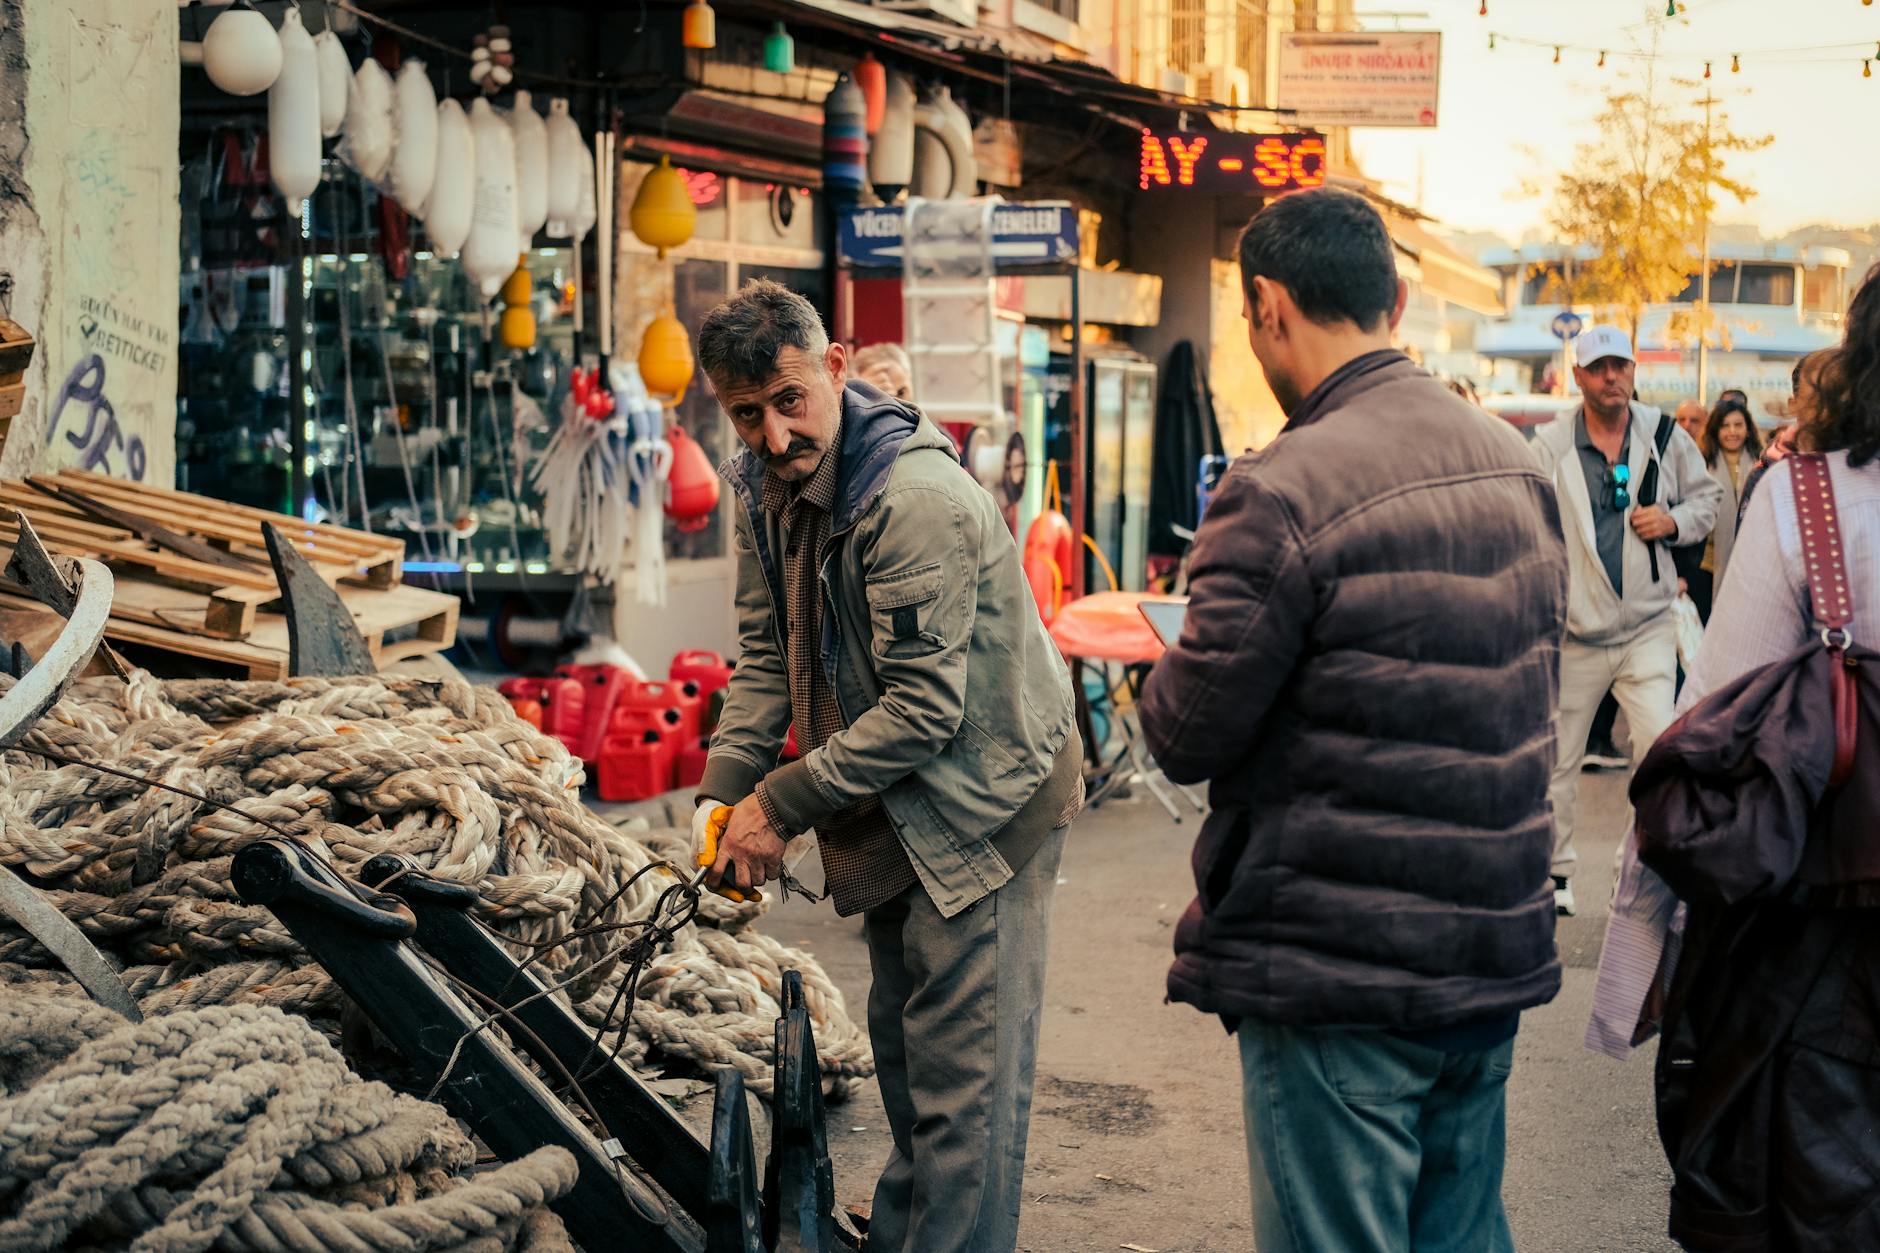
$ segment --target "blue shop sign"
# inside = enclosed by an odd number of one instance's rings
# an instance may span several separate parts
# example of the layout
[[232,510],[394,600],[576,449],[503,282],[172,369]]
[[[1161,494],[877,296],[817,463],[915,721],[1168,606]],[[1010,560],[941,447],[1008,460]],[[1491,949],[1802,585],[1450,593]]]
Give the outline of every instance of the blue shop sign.
[[[993,257],[996,267],[1076,263],[1079,256],[1078,216],[1068,201],[1002,204],[993,210]],[[901,269],[904,210],[900,207],[855,208],[842,214],[838,226],[838,250],[841,263],[863,269]]]

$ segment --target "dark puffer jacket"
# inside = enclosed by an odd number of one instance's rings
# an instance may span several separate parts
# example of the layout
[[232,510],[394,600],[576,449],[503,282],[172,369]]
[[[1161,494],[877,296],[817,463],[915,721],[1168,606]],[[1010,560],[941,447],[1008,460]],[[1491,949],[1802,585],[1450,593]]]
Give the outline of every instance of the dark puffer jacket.
[[1178,926],[1169,995],[1208,1011],[1284,1024],[1432,1029],[1546,1003],[1557,991],[1548,788],[1568,564],[1552,486],[1514,429],[1459,399],[1400,354],[1377,351],[1344,366],[1301,404],[1274,444],[1235,463],[1217,493],[1192,551],[1190,611],[1181,643],[1154,668],[1140,716],[1155,758],[1176,781],[1211,781],[1212,810],[1192,855],[1198,894]]

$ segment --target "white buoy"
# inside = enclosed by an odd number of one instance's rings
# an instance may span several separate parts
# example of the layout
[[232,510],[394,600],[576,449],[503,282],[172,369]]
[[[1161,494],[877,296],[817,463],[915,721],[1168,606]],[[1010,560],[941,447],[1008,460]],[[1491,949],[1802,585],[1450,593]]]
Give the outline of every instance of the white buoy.
[[910,77],[897,71],[887,73],[886,101],[882,123],[869,146],[869,178],[876,192],[885,202],[890,202],[913,181],[915,150],[914,116],[917,103],[916,94]]
[[202,40],[203,66],[212,83],[223,91],[236,96],[251,96],[269,90],[278,78],[283,65],[282,42],[270,22],[247,0],[237,0],[212,21]]
[[414,216],[420,216],[433,186],[438,162],[439,116],[435,92],[422,61],[410,57],[402,63],[394,85],[395,144],[391,170],[391,182],[393,193],[401,207]]
[[343,157],[348,164],[369,182],[377,183],[385,176],[393,153],[393,96],[391,78],[376,59],[368,56],[355,74],[344,129]]
[[582,169],[588,162],[588,154],[578,126],[572,118],[569,101],[561,96],[551,100],[549,116],[546,125],[548,142],[547,211],[546,232],[552,238],[563,239],[571,236],[580,208],[580,182]]
[[342,42],[332,30],[327,29],[314,39],[318,71],[320,125],[322,136],[332,138],[341,133],[348,107],[353,72]]
[[440,257],[454,256],[462,249],[470,232],[474,199],[474,147],[470,124],[461,106],[454,100],[445,100],[437,107],[435,175],[429,196],[421,215],[434,252]]
[[474,148],[475,186],[470,234],[462,249],[461,259],[465,272],[478,285],[485,299],[495,296],[517,265],[520,233],[516,176],[517,166],[513,130],[494,111],[485,98],[476,99],[469,115]]
[[282,59],[281,71],[269,89],[268,106],[269,134],[269,164],[272,181],[287,201],[290,214],[298,218],[303,202],[317,188],[320,178],[321,147],[319,94],[317,60],[313,40],[304,29],[298,9],[285,10],[279,37]]
[[517,166],[516,185],[519,227],[519,251],[528,251],[536,234],[543,228],[548,216],[548,138],[546,126],[534,108],[531,94],[525,90],[517,90],[510,122],[514,139]]

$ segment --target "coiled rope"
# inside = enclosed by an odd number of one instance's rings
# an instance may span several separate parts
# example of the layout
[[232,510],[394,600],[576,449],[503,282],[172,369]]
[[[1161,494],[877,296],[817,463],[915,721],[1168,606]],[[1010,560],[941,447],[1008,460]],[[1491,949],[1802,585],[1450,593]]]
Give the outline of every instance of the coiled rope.
[[15,992],[0,998],[0,1248],[25,1251],[81,1246],[127,1248],[135,1253],[193,1253],[213,1247],[231,1253],[303,1253],[456,1250],[568,1253],[573,1247],[558,1219],[544,1207],[574,1186],[577,1168],[571,1154],[554,1147],[468,1178],[475,1148],[444,1110],[360,1078],[309,1023],[267,1006],[240,1005],[176,1012],[133,1025],[74,994]]
[[[466,684],[375,676],[266,682],[160,680],[138,670],[127,685],[111,678],[81,680],[0,763],[0,862],[35,878],[55,904],[122,968],[146,1015],[228,1004],[271,1006],[302,1015],[335,1033],[344,998],[267,909],[242,905],[228,881],[231,856],[252,839],[285,830],[352,876],[378,852],[400,852],[434,875],[476,886],[483,898],[477,914],[558,982],[573,976],[568,992],[578,1014],[598,1029],[621,998],[626,925],[647,917],[670,880],[656,871],[619,890],[654,861],[685,862],[690,836],[677,828],[619,831],[580,803],[581,764],[555,739],[518,720],[498,693]],[[639,1066],[655,1057],[737,1068],[760,1095],[770,1091],[783,971],[801,971],[824,1075],[838,1098],[846,1081],[873,1073],[866,1035],[848,1014],[841,994],[815,960],[750,928],[764,908],[706,896],[695,918],[640,970],[623,1057]],[[50,959],[26,933],[0,925],[0,981],[31,984]],[[108,765],[207,797],[237,812],[41,755],[43,751]]]

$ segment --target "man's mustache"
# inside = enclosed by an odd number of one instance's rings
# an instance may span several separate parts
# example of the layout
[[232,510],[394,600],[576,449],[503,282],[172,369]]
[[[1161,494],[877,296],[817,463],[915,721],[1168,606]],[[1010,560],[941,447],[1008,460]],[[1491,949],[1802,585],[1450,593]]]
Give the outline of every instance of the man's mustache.
[[817,446],[812,440],[796,437],[782,454],[765,454],[763,459],[766,464],[777,464],[786,463],[808,452],[815,451]]

